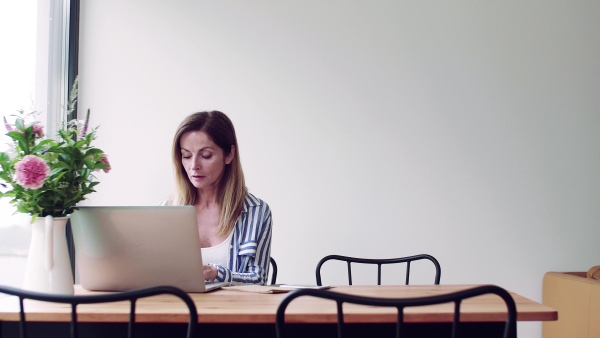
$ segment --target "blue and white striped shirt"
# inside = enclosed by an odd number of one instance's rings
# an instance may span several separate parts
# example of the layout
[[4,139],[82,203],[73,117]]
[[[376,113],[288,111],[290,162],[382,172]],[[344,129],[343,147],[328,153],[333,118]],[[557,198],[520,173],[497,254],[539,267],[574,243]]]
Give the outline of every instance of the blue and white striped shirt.
[[252,284],[267,284],[270,256],[272,229],[272,221],[271,212],[268,204],[248,192],[244,204],[242,213],[234,225],[232,240],[230,244],[229,260],[227,268],[216,264],[218,272],[216,281],[227,282],[236,282]]

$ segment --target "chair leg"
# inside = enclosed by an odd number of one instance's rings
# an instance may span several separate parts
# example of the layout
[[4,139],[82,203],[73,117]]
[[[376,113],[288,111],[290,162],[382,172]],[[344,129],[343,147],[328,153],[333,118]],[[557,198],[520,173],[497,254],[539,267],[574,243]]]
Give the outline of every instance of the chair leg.
[[131,301],[130,308],[130,315],[128,327],[128,338],[133,338],[134,334],[135,317],[136,305],[136,299],[132,299]]
[[71,316],[70,333],[70,337],[72,338],[76,338],[78,337],[77,328],[77,319],[76,304],[71,304],[72,309]]
[[338,301],[337,303],[337,307],[338,327],[338,338],[342,338],[344,333],[344,326],[343,303],[340,301]]
[[404,308],[402,307],[398,307],[397,310],[397,319],[396,334],[396,338],[400,338],[401,337],[404,325],[403,318],[403,312]]

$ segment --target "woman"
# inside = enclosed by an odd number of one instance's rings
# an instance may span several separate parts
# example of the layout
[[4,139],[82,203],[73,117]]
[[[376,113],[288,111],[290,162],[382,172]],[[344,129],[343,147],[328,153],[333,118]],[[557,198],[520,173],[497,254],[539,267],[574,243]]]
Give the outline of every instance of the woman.
[[172,205],[195,205],[204,267],[204,278],[209,281],[217,281],[265,284],[267,280],[271,245],[272,223],[270,208],[266,203],[247,192],[240,160],[239,151],[235,132],[232,122],[224,113],[216,111],[192,113],[179,126],[174,138],[172,153],[175,177],[175,192],[167,204]]

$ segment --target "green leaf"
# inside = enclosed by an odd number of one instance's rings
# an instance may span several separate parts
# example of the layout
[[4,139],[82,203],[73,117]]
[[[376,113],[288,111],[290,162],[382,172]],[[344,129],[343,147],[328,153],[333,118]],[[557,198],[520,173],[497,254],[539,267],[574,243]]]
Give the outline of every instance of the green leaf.
[[62,172],[66,169],[63,167],[58,167],[54,166],[56,167],[52,168],[50,173],[49,176],[50,177],[57,174],[58,173]]
[[65,174],[67,174],[67,171],[62,171],[61,173],[56,176],[53,180],[54,181],[60,181],[62,177],[64,177]]
[[103,154],[103,151],[101,149],[95,148],[91,148],[85,152],[85,156],[91,156],[101,154],[99,155]]
[[61,153],[59,156],[59,160],[67,163],[71,163],[72,162],[72,158],[69,154],[65,153]]
[[84,162],[87,168],[94,170],[95,168],[96,163],[95,162],[92,158],[88,157],[85,157],[84,160]]
[[6,172],[8,171],[2,170],[4,171],[0,172],[0,179],[8,183],[11,183],[12,181],[12,175],[8,173]]
[[24,205],[20,204],[17,205],[17,210],[22,213],[29,213],[29,211]]
[[82,140],[81,140],[75,143],[75,147],[79,148],[83,148],[83,146],[86,146],[88,144],[86,140],[84,139]]
[[84,169],[80,170],[80,176],[86,179],[90,176],[91,172],[91,170],[89,169]]
[[50,145],[55,145],[58,143],[55,140],[51,139],[44,139],[39,142],[39,145],[45,145],[43,146]]
[[20,132],[16,131],[11,131],[6,134],[6,135],[16,141],[26,141],[24,134]]
[[55,143],[55,141],[50,139],[46,139],[39,142],[38,144],[31,148],[31,152],[35,154],[39,153],[43,150],[45,150],[53,143]]
[[58,161],[52,164],[52,166],[56,169],[69,169],[70,167],[69,163]]
[[109,167],[111,165],[104,163],[98,163],[94,166],[93,170],[101,170]]
[[16,128],[20,130],[24,130],[25,129],[24,120],[20,118],[17,118],[15,124]]
[[9,162],[10,161],[10,157],[5,153],[4,152],[0,152],[0,162],[5,163],[5,162]]
[[18,140],[18,145],[21,150],[22,150],[25,155],[29,155],[30,154],[29,149],[27,142],[23,139],[24,140]]

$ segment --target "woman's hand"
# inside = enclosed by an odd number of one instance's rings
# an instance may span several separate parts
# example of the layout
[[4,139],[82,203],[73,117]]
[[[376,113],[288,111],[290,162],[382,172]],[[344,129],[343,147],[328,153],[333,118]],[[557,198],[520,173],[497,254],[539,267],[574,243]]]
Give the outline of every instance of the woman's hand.
[[213,266],[208,265],[204,265],[203,267],[204,279],[207,281],[213,282],[216,278],[218,274],[217,268]]

